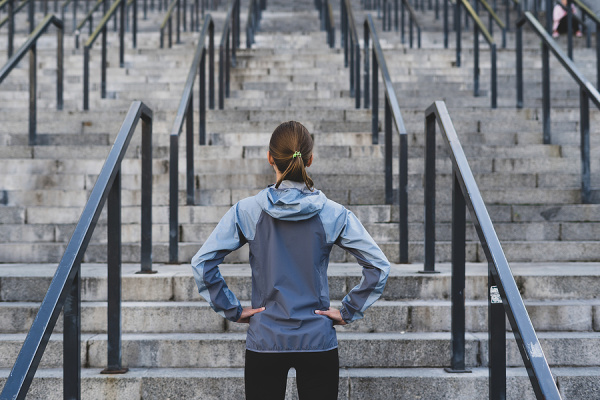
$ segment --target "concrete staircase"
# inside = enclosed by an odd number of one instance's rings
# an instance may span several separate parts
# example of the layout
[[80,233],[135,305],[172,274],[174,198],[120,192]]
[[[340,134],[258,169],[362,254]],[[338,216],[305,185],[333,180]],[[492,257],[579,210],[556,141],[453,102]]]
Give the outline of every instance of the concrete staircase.
[[[158,51],[158,32],[145,27],[138,39],[138,50],[127,50],[125,69],[118,68],[117,37],[110,37],[109,99],[99,99],[97,82],[92,88],[91,111],[81,112],[82,54],[72,49],[66,59],[65,111],[54,112],[53,37],[49,34],[40,53],[38,128],[43,145],[29,147],[26,140],[27,62],[0,86],[2,205],[0,211],[0,384],[7,376],[131,100],[141,99],[154,110],[154,253],[156,276],[135,275],[139,258],[140,161],[137,141],[123,167],[123,262],[123,361],[132,371],[120,376],[99,375],[106,361],[106,228],[103,216],[87,251],[83,268],[82,355],[83,399],[243,398],[244,327],[224,321],[200,299],[187,263],[231,204],[271,184],[274,176],[265,159],[270,132],[283,120],[302,121],[315,136],[315,164],[308,170],[319,189],[355,212],[392,261],[398,261],[397,208],[383,204],[383,147],[371,144],[369,110],[355,110],[348,89],[348,72],[343,66],[343,52],[327,48],[312,1],[294,1],[270,1],[253,50],[240,50],[225,110],[208,111],[209,146],[195,148],[197,205],[180,207],[180,265],[167,265],[168,218],[168,136],[198,36],[188,33],[174,49]],[[454,51],[441,49],[440,23],[429,10],[424,17],[423,50],[405,48],[396,33],[380,33],[410,137],[409,166],[410,265],[394,265],[384,296],[358,323],[338,328],[342,366],[339,399],[480,399],[487,396],[487,264],[471,225],[467,233],[467,364],[474,373],[454,375],[442,371],[450,362],[450,165],[441,145],[438,152],[437,256],[439,275],[420,275],[423,250],[423,110],[434,100],[445,99],[544,349],[564,399],[586,399],[600,397],[600,365],[594,356],[600,349],[599,251],[600,221],[598,205],[579,205],[578,115],[576,87],[553,66],[553,121],[556,143],[541,145],[539,50],[534,39],[527,35],[526,109],[514,110],[514,50],[499,53],[499,110],[489,110],[489,55],[482,45],[482,97],[472,97],[472,59],[468,34],[464,34],[463,68],[452,68]],[[27,398],[61,398],[62,321],[58,323]],[[329,271],[331,295],[334,305],[360,280],[360,268],[337,248]],[[233,292],[249,305],[251,283],[245,248],[229,256],[221,270]],[[507,347],[509,399],[535,399],[514,340]],[[592,52],[579,48],[575,55],[592,72]],[[289,379],[287,399],[296,398],[293,372]],[[362,23],[364,13],[355,1],[355,17]],[[184,188],[184,162],[180,162],[180,188]],[[224,17],[222,9],[213,14],[219,23]],[[600,118],[593,110],[592,129]],[[91,75],[100,77],[96,64]]]

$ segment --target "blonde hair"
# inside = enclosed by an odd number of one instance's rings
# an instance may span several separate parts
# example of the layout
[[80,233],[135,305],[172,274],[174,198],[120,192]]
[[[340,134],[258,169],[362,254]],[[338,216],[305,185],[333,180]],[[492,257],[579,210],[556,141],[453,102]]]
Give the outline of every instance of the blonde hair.
[[312,157],[313,144],[313,140],[308,131],[301,123],[294,121],[289,121],[281,124],[276,128],[272,134],[269,145],[269,151],[274,161],[277,168],[281,173],[281,176],[274,187],[278,188],[282,181],[286,179],[298,182],[304,182],[308,189],[313,190],[314,185],[312,180],[308,175],[306,171],[306,165]]

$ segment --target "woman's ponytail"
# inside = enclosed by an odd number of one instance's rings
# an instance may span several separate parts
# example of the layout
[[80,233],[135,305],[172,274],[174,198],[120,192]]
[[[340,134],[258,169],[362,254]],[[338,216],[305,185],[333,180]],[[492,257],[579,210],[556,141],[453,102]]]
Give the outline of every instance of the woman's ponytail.
[[301,124],[295,121],[291,121],[280,124],[274,131],[269,144],[269,151],[274,160],[278,170],[282,173],[275,186],[277,189],[284,179],[300,182],[304,182],[308,189],[313,190],[314,184],[312,180],[308,175],[306,171],[306,165],[312,157],[313,141],[307,129]]

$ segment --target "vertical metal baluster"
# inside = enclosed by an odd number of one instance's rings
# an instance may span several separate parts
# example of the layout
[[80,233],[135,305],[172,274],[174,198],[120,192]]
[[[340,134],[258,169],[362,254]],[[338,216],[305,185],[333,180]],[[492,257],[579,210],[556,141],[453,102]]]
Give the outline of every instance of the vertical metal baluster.
[[142,139],[141,143],[142,151],[142,185],[141,189],[142,193],[141,210],[141,269],[140,273],[149,274],[153,274],[157,272],[152,270],[152,181],[153,177],[152,168],[152,138],[153,122],[152,117],[142,115]]
[[361,96],[360,81],[361,81],[360,76],[360,44],[357,39],[357,43],[354,44],[355,48],[355,71],[354,69],[355,77],[354,79],[355,83],[355,108],[358,109],[360,108],[360,100]]
[[544,42],[542,45],[542,70],[543,110],[543,144],[551,144],[551,136],[550,113],[550,77],[549,54],[549,48]]
[[[364,108],[367,109],[370,107],[370,84],[369,57],[369,26],[368,21],[365,21],[364,26],[364,89]],[[372,135],[372,144],[377,144],[378,140],[376,136]]]
[[230,93],[230,72],[231,64],[232,60],[231,55],[232,46],[234,46],[232,34],[230,26],[230,28],[226,38],[226,45],[225,54],[226,58],[225,67],[225,97],[229,99]]
[[215,56],[214,33],[214,24],[211,20],[209,27],[209,108],[214,110],[215,106]]
[[31,47],[29,53],[29,145],[31,146],[37,144],[37,95],[36,97],[37,89],[37,43],[34,43]]
[[448,50],[449,42],[449,20],[448,22],[449,15],[448,4],[449,0],[443,0],[444,2],[444,7],[443,11],[444,15],[444,48]]
[[74,278],[65,300],[63,324],[64,324],[63,335],[63,395],[64,399],[81,399],[81,265],[79,263],[73,266],[76,271]]
[[180,36],[181,15],[180,12],[180,1],[182,0],[177,0],[176,15],[176,44],[180,44],[181,43]]
[[493,43],[490,50],[491,62],[491,108],[497,108],[497,56],[496,45],[497,44]]
[[479,30],[478,25],[474,22],[474,44],[473,42],[474,50],[474,56],[473,79],[473,94],[475,97],[479,96],[479,38]]
[[225,84],[225,76],[224,78],[225,72],[225,49],[222,44],[219,47],[219,77],[218,75],[219,83],[219,109],[224,109]]
[[378,118],[379,101],[378,90],[378,62],[376,57],[375,46],[372,46],[372,72],[371,76],[372,82],[372,94],[371,98],[372,102],[372,139],[374,144],[379,143],[378,138],[379,133]]
[[596,59],[597,79],[597,88],[600,88],[600,24],[596,24]]
[[183,0],[183,20],[182,18],[183,26],[183,31],[186,32],[187,32],[187,0]]
[[457,0],[455,8],[455,17],[456,39],[456,67],[461,67],[461,24],[460,20],[461,16],[461,0]]
[[522,43],[522,25],[517,27],[516,38],[516,86],[517,100],[516,107],[520,109],[523,108],[523,67],[522,52],[523,48]]
[[401,4],[401,43],[404,44],[405,42],[405,7],[404,0],[403,0]]
[[178,211],[178,190],[179,140],[179,135],[175,134],[170,134],[170,153],[169,176],[170,187],[169,192],[169,263],[173,264],[178,262],[178,244],[179,240]]
[[399,0],[394,0],[394,28],[397,33],[399,30],[399,3],[398,5]]
[[101,61],[101,98],[106,98],[106,79],[107,57],[107,30],[105,25],[102,31],[102,38]]
[[206,49],[203,49],[199,69],[199,117],[200,121],[199,130],[199,145],[206,145]]
[[63,106],[64,68],[64,24],[57,32],[57,110],[62,110]]
[[[137,4],[137,0],[134,0],[133,5],[133,16],[132,27],[133,25],[132,45],[134,49],[137,48],[137,15],[138,11]],[[144,0],[144,16],[146,13],[146,0]],[[144,19],[146,19],[145,16]]]
[[408,234],[408,136],[405,131],[400,134],[399,147],[399,184],[398,193],[399,215],[399,263],[409,263]]
[[489,263],[488,270],[488,332],[489,354],[489,400],[506,400],[506,319],[504,309],[498,288],[495,283],[492,273],[493,265]]
[[409,16],[409,39],[410,47],[412,50],[413,46],[413,18],[411,13]]
[[108,332],[107,351],[107,367],[100,373],[107,374],[121,374],[127,372],[129,368],[122,368],[121,333],[121,259],[121,171],[118,171],[109,193],[107,201],[107,231],[108,235],[107,250],[107,257],[108,277],[107,281],[108,293],[108,314],[107,319],[108,323],[107,334]]
[[9,59],[13,55],[14,47],[14,34],[15,30],[14,17],[14,0],[8,0],[8,55],[7,53]]
[[589,121],[590,117],[589,112],[589,100],[588,95],[585,89],[580,88],[580,141],[581,163],[581,197],[582,203],[587,204],[592,203],[591,189],[590,150],[590,125]]
[[120,9],[120,18],[119,41],[119,60],[121,68],[125,67],[124,57],[125,45],[125,26],[126,4],[127,0],[121,0]]
[[572,61],[573,59],[573,19],[572,4],[572,0],[567,0],[567,24],[568,28],[567,30],[568,36],[567,34],[568,46],[568,56]]
[[392,122],[392,113],[390,105],[386,95],[384,99],[385,106],[384,119],[385,141],[385,198],[386,204],[393,204],[393,172],[392,168],[393,158],[393,153]]
[[456,170],[453,170],[452,177],[453,181],[452,186],[452,261],[451,299],[452,303],[451,334],[452,349],[451,364],[451,368],[445,368],[447,372],[459,373],[470,372],[465,365],[465,263],[466,259],[465,255],[466,235],[465,237],[466,222],[466,205],[464,195],[460,186]]
[[355,96],[354,83],[354,70],[355,66],[354,59],[355,54],[354,56],[355,45],[353,36],[350,31],[349,33],[350,45],[350,58],[349,62],[350,74],[349,78],[350,80],[350,96],[353,97]]
[[83,67],[84,65],[83,78],[83,109],[88,111],[89,107],[89,47],[85,46],[84,49],[84,60]]
[[425,217],[424,270],[419,272],[426,273],[435,273],[435,206],[436,188],[435,184],[436,178],[436,167],[435,163],[436,155],[436,126],[435,128],[436,118],[433,113],[425,118],[425,187],[424,189]]
[[193,128],[193,115],[194,111],[193,106],[193,95],[191,95],[186,114],[186,163],[186,193],[187,205],[194,205],[195,192],[194,181],[194,151]]

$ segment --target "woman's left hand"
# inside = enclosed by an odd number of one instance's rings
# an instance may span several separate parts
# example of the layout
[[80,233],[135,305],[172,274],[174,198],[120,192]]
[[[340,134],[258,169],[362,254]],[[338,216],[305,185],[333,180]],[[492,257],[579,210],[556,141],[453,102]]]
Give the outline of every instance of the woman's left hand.
[[319,310],[315,310],[315,313],[320,315],[324,315],[328,317],[334,321],[333,325],[344,325],[348,324],[342,319],[341,313],[338,309],[329,307],[329,309],[325,311]]

